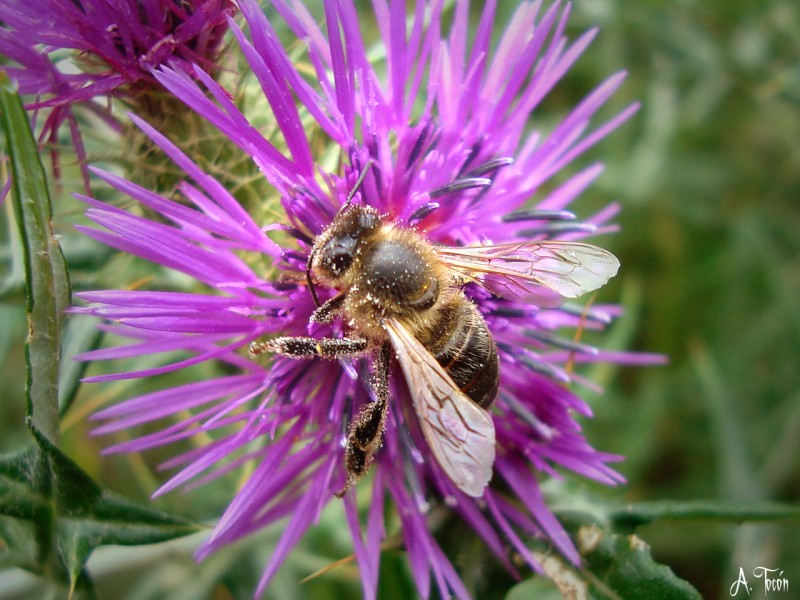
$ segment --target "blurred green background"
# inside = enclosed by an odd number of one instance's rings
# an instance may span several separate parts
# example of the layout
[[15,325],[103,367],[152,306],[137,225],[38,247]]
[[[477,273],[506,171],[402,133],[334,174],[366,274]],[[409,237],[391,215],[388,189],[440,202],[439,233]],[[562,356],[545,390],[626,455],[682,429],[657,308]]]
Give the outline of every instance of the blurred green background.
[[[606,387],[604,395],[580,392],[590,401],[597,418],[583,423],[594,447],[628,457],[619,467],[629,484],[613,490],[573,482],[575,489],[596,499],[616,501],[723,499],[738,503],[773,500],[796,504],[800,498],[800,163],[800,7],[795,0],[731,1],[576,0],[569,30],[573,37],[595,24],[601,28],[599,36],[543,107],[545,119],[561,114],[606,77],[624,67],[630,76],[603,113],[607,118],[634,99],[643,102],[639,114],[578,162],[604,161],[607,172],[572,208],[584,216],[614,200],[622,205],[621,232],[601,241],[621,258],[622,270],[597,301],[620,300],[627,312],[607,335],[591,339],[605,347],[663,353],[670,358],[668,366],[639,368],[596,366],[581,371]],[[198,568],[190,559],[199,537],[151,547],[101,549],[89,563],[101,597],[149,598],[246,598],[281,531],[277,527],[213,557]],[[783,569],[791,584],[790,593],[772,593],[768,597],[793,598],[800,587],[800,525],[736,525],[691,520],[656,523],[636,531],[651,546],[655,558],[692,583],[707,598],[726,598],[741,566],[749,573],[756,566]],[[107,440],[89,437],[85,418],[106,396],[129,397],[135,389],[121,385],[87,391],[64,421],[64,450],[105,486],[143,502],[165,476],[153,470],[159,456],[99,456]],[[350,563],[305,584],[298,583],[304,576],[350,553],[349,535],[336,511],[326,511],[320,527],[309,534],[270,587],[268,598],[360,598],[357,569]],[[4,392],[0,410],[0,450],[10,451],[24,443],[23,358],[18,344],[25,332],[21,295],[7,292],[0,303],[0,370]],[[160,508],[212,522],[228,501],[235,478],[188,494],[174,493],[156,502]],[[390,599],[415,596],[402,555],[390,549],[383,558],[380,598]],[[99,249],[71,238],[71,226],[81,219],[74,204],[55,202],[55,227],[80,261],[91,261]],[[18,570],[0,574],[0,598],[27,598],[39,593],[36,580]],[[491,597],[525,598],[506,577],[497,575]],[[452,556],[481,551],[471,545],[454,548]],[[509,14],[515,2],[501,7]]]
[[[601,25],[600,37],[570,76],[574,88],[621,64],[631,73],[621,95],[642,100],[641,114],[596,150],[609,169],[593,192],[622,203],[621,232],[609,242],[624,266],[613,285],[634,324],[628,346],[669,355],[669,367],[627,370],[610,374],[608,393],[593,400],[597,418],[586,426],[594,445],[628,456],[620,468],[630,483],[621,496],[626,500],[717,498],[739,503],[769,499],[797,503],[800,496],[800,165],[800,5],[792,1],[734,2],[630,2],[601,0],[576,3],[573,27]],[[667,521],[637,531],[653,548],[654,556],[697,587],[706,598],[727,597],[741,566],[748,573],[759,564],[800,577],[799,526],[740,526]]]

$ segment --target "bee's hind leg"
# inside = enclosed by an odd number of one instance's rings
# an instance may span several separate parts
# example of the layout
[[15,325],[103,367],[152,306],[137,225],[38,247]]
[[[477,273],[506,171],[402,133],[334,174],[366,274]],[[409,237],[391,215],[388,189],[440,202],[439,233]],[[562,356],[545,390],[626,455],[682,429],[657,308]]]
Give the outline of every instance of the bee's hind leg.
[[376,394],[376,400],[363,406],[350,425],[346,455],[347,480],[343,489],[335,494],[342,498],[354,483],[363,477],[373,461],[374,455],[382,444],[389,398],[389,360],[390,352],[388,344],[384,344],[376,354],[373,361],[373,374],[371,384]]

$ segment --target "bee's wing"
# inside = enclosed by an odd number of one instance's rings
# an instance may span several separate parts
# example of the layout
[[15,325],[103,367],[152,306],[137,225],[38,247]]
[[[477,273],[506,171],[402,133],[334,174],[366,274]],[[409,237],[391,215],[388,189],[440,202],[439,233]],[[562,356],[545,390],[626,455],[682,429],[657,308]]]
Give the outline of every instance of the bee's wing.
[[480,497],[491,478],[495,454],[495,430],[491,416],[460,391],[449,375],[421,343],[412,336],[403,325],[393,319],[386,319],[384,325],[410,390],[422,432],[436,460],[451,480],[465,493],[473,497]]
[[619,262],[614,255],[599,247],[582,243],[557,240],[545,240],[495,245],[459,247],[436,247],[446,265],[458,275],[482,286],[494,294],[504,298],[532,302],[544,307],[559,306],[566,298],[574,298],[599,288],[618,272]]

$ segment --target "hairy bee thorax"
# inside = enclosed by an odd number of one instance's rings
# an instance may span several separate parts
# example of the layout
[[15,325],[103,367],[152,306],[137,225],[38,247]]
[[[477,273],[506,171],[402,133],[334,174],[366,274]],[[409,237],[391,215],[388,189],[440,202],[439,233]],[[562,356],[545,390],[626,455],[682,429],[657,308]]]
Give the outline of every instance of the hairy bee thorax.
[[433,247],[412,230],[400,228],[382,221],[374,208],[361,206],[350,206],[318,238],[315,245],[312,271],[319,283],[347,294],[341,311],[353,328],[366,337],[377,339],[385,336],[381,326],[381,319],[388,316],[404,318],[414,333],[428,329],[432,317],[429,313],[436,308],[437,301],[446,299],[453,295],[451,277],[442,266]]

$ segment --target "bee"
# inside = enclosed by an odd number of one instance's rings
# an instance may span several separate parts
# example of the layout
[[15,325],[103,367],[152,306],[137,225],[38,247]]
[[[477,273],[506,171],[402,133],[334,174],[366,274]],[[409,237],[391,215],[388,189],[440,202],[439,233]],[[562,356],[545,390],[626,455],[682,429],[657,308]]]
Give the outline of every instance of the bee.
[[[558,240],[547,240],[460,247],[433,245],[419,232],[390,221],[371,207],[351,203],[365,172],[329,226],[315,238],[308,260],[306,276],[316,307],[310,321],[327,324],[340,317],[348,328],[343,338],[281,337],[251,344],[252,355],[271,352],[294,358],[338,358],[370,356],[372,360],[371,386],[376,396],[360,410],[350,424],[346,452],[347,480],[340,497],[366,473],[382,443],[389,400],[389,371],[393,354],[409,387],[420,428],[433,456],[449,479],[466,495],[480,497],[491,478],[495,454],[495,429],[489,410],[498,392],[499,364],[495,342],[477,306],[464,295],[463,285],[472,282],[501,297],[551,307],[603,286],[617,271],[619,263],[612,254],[594,245]],[[339,291],[335,296],[320,305],[314,284]]]

